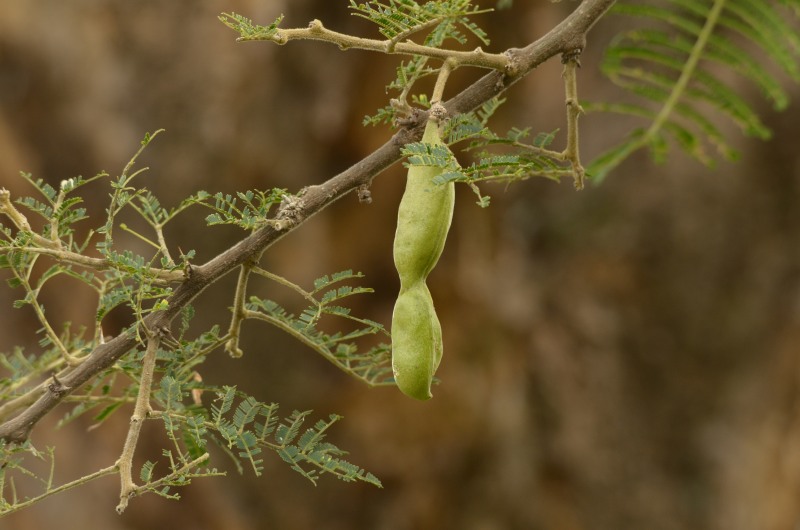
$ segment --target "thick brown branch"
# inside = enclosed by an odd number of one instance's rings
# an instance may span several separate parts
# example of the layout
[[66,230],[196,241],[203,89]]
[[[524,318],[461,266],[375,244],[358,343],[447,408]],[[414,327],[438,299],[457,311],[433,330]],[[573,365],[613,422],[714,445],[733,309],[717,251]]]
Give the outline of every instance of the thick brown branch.
[[[149,315],[143,322],[147,329],[166,329],[176,315],[201,292],[212,283],[260,253],[315,214],[345,195],[370,181],[381,172],[401,158],[401,146],[421,139],[423,125],[428,117],[421,114],[415,123],[400,130],[381,147],[345,171],[321,184],[307,188],[277,215],[279,223],[266,226],[203,265],[190,269],[187,279],[178,286],[169,300],[169,308],[165,311]],[[525,48],[507,51],[511,61],[505,73],[491,72],[444,104],[447,111],[452,115],[471,111],[497,95],[545,61],[558,54],[582,50],[585,45],[585,35],[594,24],[613,4],[615,0],[584,0],[574,12],[547,34]],[[78,366],[61,375],[56,384],[45,385],[45,391],[33,404],[18,415],[0,426],[0,439],[15,442],[26,440],[33,426],[62,400],[68,394],[111,365],[124,354],[137,346],[136,333],[129,332],[120,334],[112,340],[99,346]]]

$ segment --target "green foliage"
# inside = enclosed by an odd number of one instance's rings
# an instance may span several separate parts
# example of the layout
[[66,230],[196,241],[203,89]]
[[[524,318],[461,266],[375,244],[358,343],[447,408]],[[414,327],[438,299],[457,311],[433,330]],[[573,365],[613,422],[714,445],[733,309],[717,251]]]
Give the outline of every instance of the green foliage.
[[369,20],[377,25],[381,34],[392,42],[397,43],[421,31],[434,28],[433,32],[426,38],[426,45],[439,45],[447,39],[453,39],[462,44],[466,43],[466,37],[460,28],[472,34],[485,44],[489,42],[486,33],[467,18],[470,16],[491,11],[471,5],[471,0],[459,0],[431,1],[421,4],[413,0],[388,0],[388,4],[377,1],[371,1],[360,3],[350,0],[350,6],[355,15]]
[[649,147],[657,159],[663,159],[670,138],[696,159],[707,165],[713,165],[715,157],[707,151],[711,145],[718,155],[731,161],[739,155],[728,143],[718,117],[723,116],[734,123],[745,135],[766,139],[772,134],[736,89],[718,79],[732,72],[754,84],[777,110],[787,107],[788,97],[778,78],[778,70],[795,81],[800,81],[800,39],[795,18],[787,16],[786,7],[793,7],[797,16],[797,2],[734,0],[699,1],[685,0],[654,0],[649,2],[618,2],[611,12],[648,20],[648,27],[638,27],[619,35],[607,50],[602,66],[604,72],[614,83],[635,95],[640,102],[620,104],[600,103],[584,105],[587,111],[613,112],[642,119],[650,125],[634,129],[624,142],[598,157],[587,170],[596,180],[600,180],[615,166],[639,148]]
[[29,441],[22,444],[10,444],[0,439],[0,460],[3,464],[0,468],[0,516],[14,509],[14,507],[29,500],[22,492],[23,486],[17,483],[32,482],[45,491],[55,490],[54,479],[55,462],[54,451],[51,447],[44,453],[36,450]]
[[[163,228],[190,208],[208,208],[214,212],[205,219],[209,225],[231,224],[252,232],[270,223],[273,206],[287,199],[287,190],[249,191],[230,196],[199,191],[172,208],[164,206],[153,193],[135,183],[145,169],[135,169],[135,160],[159,132],[146,135],[139,150],[117,178],[109,179],[105,172],[89,179],[78,177],[63,181],[58,190],[26,173],[22,175],[36,193],[12,202],[8,191],[0,191],[0,214],[4,214],[0,228],[0,269],[7,273],[9,286],[24,291],[14,307],[32,309],[41,324],[38,350],[32,354],[18,348],[0,354],[0,421],[6,420],[41,394],[50,377],[80,363],[106,340],[104,328],[111,312],[125,310],[134,323],[123,332],[139,338],[140,344],[63,399],[69,407],[59,422],[60,427],[86,415],[95,428],[120,411],[129,411],[141,393],[146,393],[151,409],[148,418],[161,420],[168,442],[159,460],[145,462],[138,475],[144,483],[136,487],[135,496],[148,491],[172,499],[178,498],[174,488],[188,484],[192,478],[220,475],[218,470],[205,467],[209,461],[209,445],[218,446],[242,469],[244,463],[259,475],[263,468],[261,451],[269,449],[314,483],[325,473],[347,481],[365,481],[380,487],[380,482],[372,475],[341,458],[346,452],[323,440],[330,427],[341,418],[335,415],[308,428],[302,425],[309,413],[296,413],[280,420],[276,404],[266,405],[249,396],[207,386],[202,379],[203,363],[210,353],[221,348],[232,338],[215,325],[206,330],[192,330],[193,307],[182,307],[174,332],[163,339],[157,352],[154,388],[141,388],[145,337],[140,324],[149,313],[168,309],[174,283],[182,280],[195,251],[181,252],[178,260],[172,259]],[[317,279],[312,290],[294,289],[311,304],[296,317],[265,301],[253,299],[251,317],[269,321],[311,347],[346,372],[372,385],[392,384],[388,347],[379,343],[364,353],[356,344],[357,339],[387,333],[379,323],[352,315],[342,304],[352,296],[373,291],[346,283],[364,276],[347,270]],[[20,509],[40,499],[100,476],[120,472],[115,465],[60,486],[27,460],[47,460],[54,467],[52,449],[44,456],[27,444],[16,446],[1,444],[0,453],[0,515]],[[87,329],[54,322],[38,299],[57,277],[65,277],[96,295],[94,326]],[[110,186],[110,199],[104,220],[94,228],[81,225],[88,219],[79,191],[92,182]],[[150,251],[141,254],[121,246],[120,230],[146,244]],[[343,331],[321,331],[318,327],[323,317],[345,324]],[[15,487],[19,477],[25,477],[27,489],[38,489],[38,495],[21,495]],[[218,402],[206,409],[201,396],[205,391],[219,394]],[[292,282],[263,271],[268,278],[294,288]],[[148,233],[131,229],[129,225],[144,226]]]
[[[296,412],[281,420],[275,403],[267,404],[236,391],[235,387],[227,386],[215,390],[216,398],[209,409],[184,404],[180,384],[169,378],[163,378],[158,397],[165,408],[155,414],[161,417],[174,445],[173,451],[178,462],[186,462],[204,453],[209,440],[219,445],[236,464],[241,473],[244,463],[258,476],[263,472],[262,450],[267,449],[273,451],[296,470],[315,483],[320,474],[328,473],[347,481],[360,480],[380,486],[380,482],[372,475],[337,457],[346,453],[331,443],[322,443],[326,432],[340,417],[332,414],[328,422],[318,421],[314,427],[303,429],[303,424],[312,411]],[[181,431],[183,436],[180,441],[174,433]]]
[[[265,271],[261,272],[289,287],[304,298],[309,304],[296,315],[289,312],[274,301],[251,296],[247,305],[248,317],[265,321],[295,337],[346,373],[359,379],[371,386],[391,385],[390,347],[382,343],[373,346],[366,351],[361,351],[356,341],[365,337],[381,335],[388,339],[389,334],[381,324],[371,320],[354,316],[349,308],[340,305],[341,301],[358,294],[371,293],[373,289],[339,284],[349,280],[363,278],[362,274],[349,270],[316,279],[312,291],[307,291],[281,278],[276,278]],[[354,329],[329,333],[318,328],[325,316],[354,324]],[[336,330],[341,329],[341,325],[337,325]]]
[[[213,432],[229,451],[229,456],[250,466],[257,476],[263,472],[263,462],[260,456],[263,449],[273,450],[295,470],[315,484],[320,475],[327,473],[347,482],[362,481],[381,487],[381,483],[375,476],[340,458],[346,453],[333,444],[324,442],[328,429],[342,417],[332,414],[327,421],[319,420],[314,426],[303,429],[304,424],[311,411],[300,412],[296,411],[281,420],[278,414],[278,405],[261,403],[251,396],[240,395],[234,387],[227,386],[217,390],[217,398],[211,408],[210,420],[203,423],[208,427],[203,433]],[[197,443],[204,445],[204,441],[198,436]],[[238,405],[233,406],[238,398]]]
[[[489,44],[488,35],[467,17],[491,11],[472,6],[470,0],[456,0],[441,2],[429,2],[422,4],[409,0],[390,0],[389,4],[378,2],[357,3],[350,0],[350,8],[355,11],[354,15],[367,19],[378,25],[380,32],[394,44],[406,39],[415,33],[426,32],[423,41],[423,45],[434,48],[441,48],[450,39],[461,45],[466,45],[467,37],[463,30],[477,38],[484,46]],[[396,70],[396,78],[387,85],[387,91],[399,94],[389,105],[378,110],[374,115],[365,117],[363,121],[364,125],[392,124],[398,117],[405,116],[410,110],[408,99],[425,109],[429,106],[426,94],[412,94],[413,87],[419,80],[438,74],[439,68],[430,66],[428,56],[416,55],[406,61],[402,61]]]
[[407,166],[417,165],[443,168],[443,172],[433,180],[437,183],[458,182],[468,184],[477,197],[477,204],[482,207],[488,207],[491,198],[482,193],[476,184],[484,182],[500,182],[507,183],[537,177],[543,177],[558,181],[563,177],[573,174],[562,153],[549,149],[558,131],[536,134],[531,141],[526,141],[531,133],[530,128],[522,129],[513,128],[501,136],[491,130],[487,124],[504,100],[495,98],[487,102],[474,112],[460,115],[450,120],[445,132],[449,146],[464,141],[469,142],[463,152],[471,154],[474,160],[470,163],[460,162],[447,147],[418,142],[406,144],[403,149],[403,154],[408,157]]
[[283,19],[282,15],[275,19],[274,22],[267,26],[258,25],[254,23],[249,19],[241,15],[234,13],[222,13],[218,18],[222,23],[240,34],[240,40],[244,41],[249,40],[270,40],[274,38]]
[[[277,188],[267,191],[255,191],[237,192],[235,197],[229,194],[216,193],[212,197],[202,191],[189,201],[191,202],[204,205],[215,212],[206,217],[206,222],[210,225],[231,224],[249,231],[256,230],[271,222],[269,216],[272,206],[279,204],[288,194],[287,190]],[[213,199],[213,204],[209,201]]]

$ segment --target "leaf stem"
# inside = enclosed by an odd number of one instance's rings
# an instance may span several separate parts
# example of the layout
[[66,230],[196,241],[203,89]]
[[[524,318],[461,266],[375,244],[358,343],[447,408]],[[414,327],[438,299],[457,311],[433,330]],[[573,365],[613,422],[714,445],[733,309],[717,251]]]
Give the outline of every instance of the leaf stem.
[[28,499],[22,502],[15,503],[4,510],[0,512],[0,516],[4,516],[18,511],[25,508],[53,495],[84,484],[101,477],[114,474],[118,471],[118,467],[115,465],[106,467],[95,472],[52,489],[48,489],[45,493]]
[[301,331],[292,326],[288,323],[263,312],[247,310],[245,312],[245,318],[261,320],[270,324],[280,329],[317,352],[342,371],[363,381],[370,387],[392,385],[395,383],[383,383],[369,380],[353,369],[345,365],[327,348],[323,345],[311,339]]
[[302,296],[307,300],[313,304],[318,305],[319,303],[312,294],[306,291],[301,287],[297,285],[285,278],[256,266],[257,267],[253,267],[253,272],[289,288],[293,290]]
[[666,101],[650,126],[642,137],[640,145],[646,145],[651,141],[664,125],[686,90],[693,75],[709,39],[728,0],[716,0],[708,14],[704,25],[697,38],[680,76]]

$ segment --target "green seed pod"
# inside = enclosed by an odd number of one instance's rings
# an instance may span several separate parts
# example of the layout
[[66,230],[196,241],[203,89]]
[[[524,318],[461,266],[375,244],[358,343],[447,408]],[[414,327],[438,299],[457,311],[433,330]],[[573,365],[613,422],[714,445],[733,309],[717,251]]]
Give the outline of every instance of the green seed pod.
[[[455,195],[453,182],[442,185],[433,184],[433,179],[442,173],[442,168],[425,166],[411,166],[408,172],[406,188],[398,210],[398,222],[393,249],[395,265],[399,273],[401,288],[392,317],[392,362],[395,379],[400,390],[409,396],[422,400],[432,397],[430,389],[433,376],[442,358],[442,330],[425,281],[441,255],[452,219]],[[431,119],[427,124],[422,141],[431,144],[443,144],[437,123]]]
[[[446,236],[452,220],[455,196],[454,184],[450,182],[443,185],[434,184],[433,179],[442,173],[442,168],[429,166],[411,166],[408,171],[406,186],[398,211],[398,223],[393,248],[395,265],[400,276],[401,284],[411,284],[420,280],[424,281],[439,259],[445,244]],[[440,136],[438,124],[431,119],[426,126],[422,142],[432,144],[443,144]]]
[[392,320],[392,363],[395,381],[402,392],[417,399],[426,400],[432,397],[430,390],[432,379],[442,357],[442,340],[441,327],[437,317],[429,291],[423,281],[400,293],[394,308]]

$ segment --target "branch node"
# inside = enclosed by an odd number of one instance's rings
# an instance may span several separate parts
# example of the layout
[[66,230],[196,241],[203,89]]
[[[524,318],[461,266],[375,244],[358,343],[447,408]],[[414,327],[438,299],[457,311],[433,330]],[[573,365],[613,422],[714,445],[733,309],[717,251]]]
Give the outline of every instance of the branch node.
[[423,119],[422,111],[417,108],[408,107],[409,110],[408,114],[402,117],[398,117],[396,120],[397,125],[404,128],[408,129],[412,129],[418,126],[422,123]]
[[579,47],[568,51],[563,52],[561,58],[561,62],[566,65],[567,63],[572,62],[578,67],[581,66],[579,58],[583,51],[583,47]]
[[357,190],[357,194],[359,202],[363,204],[372,204],[372,199],[371,192],[369,188],[369,184],[364,184],[359,186]]
[[4,188],[0,188],[0,214],[4,214],[9,217],[9,218],[18,230],[25,232],[32,232],[31,227],[25,215],[18,211],[11,201],[11,196],[10,191]]
[[507,76],[512,77],[516,77],[520,74],[521,70],[521,62],[519,56],[519,49],[515,48],[512,48],[504,52],[504,54],[508,59],[507,63],[505,67],[504,72]]
[[445,107],[441,103],[437,102],[431,106],[429,117],[436,121],[440,123],[448,118],[448,113]]
[[319,19],[315,19],[310,22],[308,27],[310,32],[313,34],[318,34],[323,33],[324,29],[324,27],[322,23]]
[[224,346],[224,350],[228,353],[231,358],[239,358],[243,357],[244,353],[242,349],[238,345],[238,340],[232,338],[227,341]]
[[168,339],[174,341],[176,340],[172,335],[171,328],[167,325],[161,325],[154,330],[154,334],[161,340]]
[[[271,41],[279,45],[284,45],[288,43],[289,39],[286,35],[282,30],[278,29],[274,34],[271,39]],[[236,39],[239,40],[241,39]]]
[[286,230],[298,224],[300,220],[300,213],[303,206],[303,201],[300,197],[287,194],[283,194],[281,205],[276,215],[274,223],[275,229],[281,231]]

